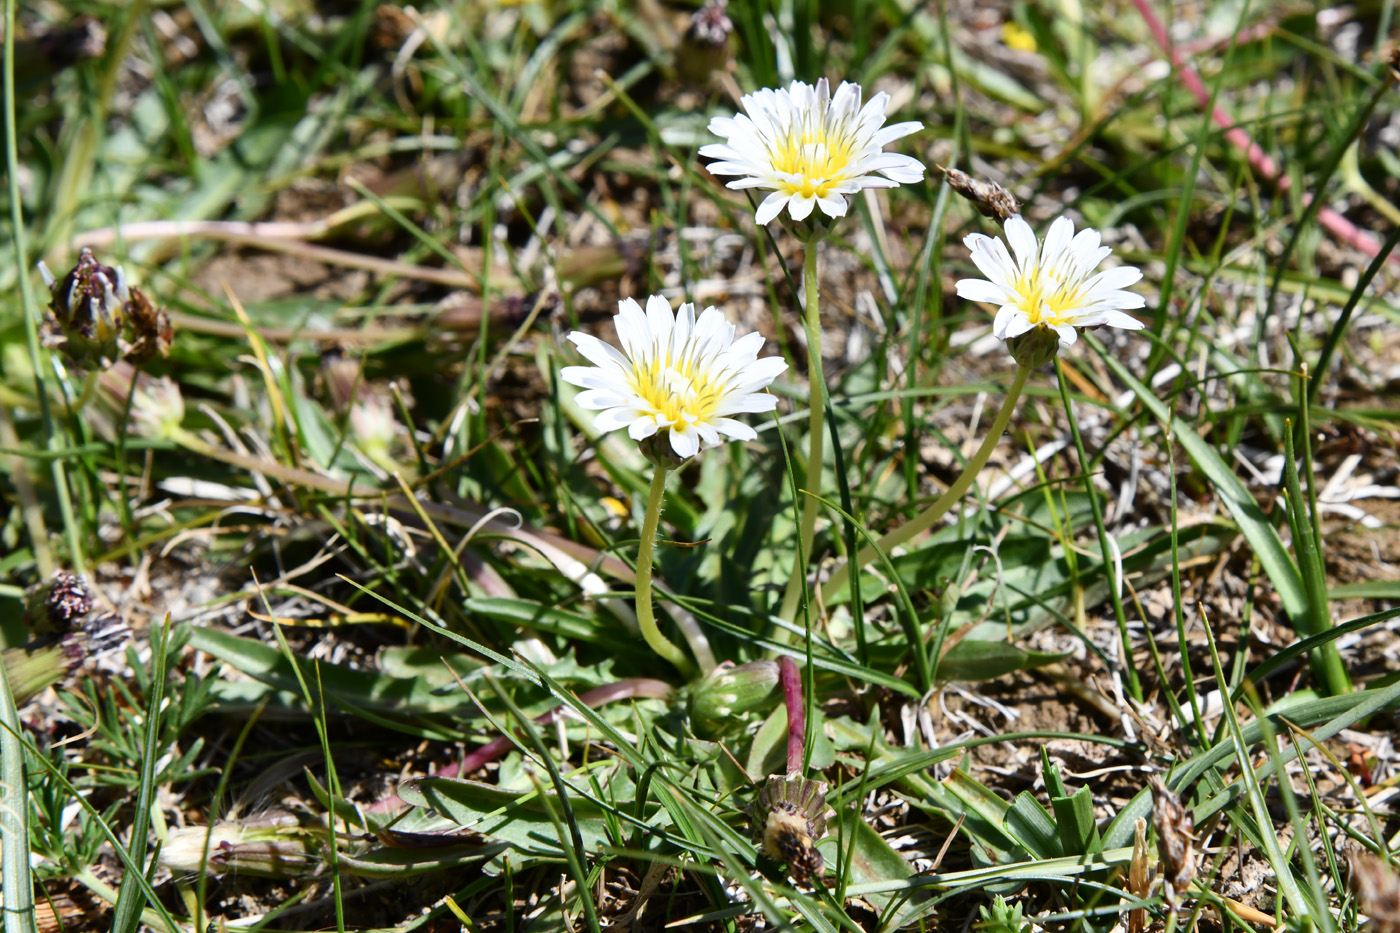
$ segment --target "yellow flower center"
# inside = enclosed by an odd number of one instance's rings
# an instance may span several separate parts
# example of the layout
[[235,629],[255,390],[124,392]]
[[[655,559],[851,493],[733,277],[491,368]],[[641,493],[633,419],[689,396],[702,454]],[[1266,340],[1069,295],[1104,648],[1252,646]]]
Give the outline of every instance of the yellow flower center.
[[692,354],[682,354],[681,358],[672,361],[668,353],[646,364],[634,361],[631,382],[632,389],[669,423],[709,422],[716,417],[716,410],[725,387],[723,382],[714,379],[715,373],[708,367],[699,367]]
[[805,128],[778,143],[771,153],[772,166],[778,172],[796,175],[803,180],[799,183],[783,183],[782,190],[787,194],[823,198],[829,196],[831,185],[842,180],[852,156],[849,138],[833,138],[824,127],[814,131]]
[[1015,290],[1019,299],[1016,305],[1026,314],[1029,324],[1055,326],[1071,323],[1084,304],[1084,297],[1077,281],[1063,280],[1053,272],[1036,269],[1028,276],[1022,276],[1017,280]]

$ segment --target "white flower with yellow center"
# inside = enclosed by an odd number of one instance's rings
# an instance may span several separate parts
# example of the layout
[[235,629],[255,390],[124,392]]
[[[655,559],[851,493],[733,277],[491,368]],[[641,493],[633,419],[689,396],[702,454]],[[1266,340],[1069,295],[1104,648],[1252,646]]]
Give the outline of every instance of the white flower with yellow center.
[[1029,224],[1018,214],[1006,220],[1005,231],[1011,253],[1001,239],[974,233],[964,238],[973,262],[987,279],[963,279],[956,283],[957,294],[964,299],[1000,305],[992,327],[996,337],[1009,341],[1040,327],[1055,331],[1061,349],[1070,347],[1078,339],[1075,328],[1104,325],[1139,330],[1144,324],[1124,311],[1145,307],[1145,298],[1126,289],[1143,278],[1138,268],[1124,265],[1095,273],[1096,268],[1113,250],[1102,245],[1098,231],[1086,228],[1075,235],[1073,222],[1062,216],[1053,222],[1042,244],[1038,242]]
[[756,358],[764,343],[761,335],[753,332],[735,340],[736,330],[717,309],[708,306],[697,318],[692,303],[682,304],[674,315],[663,295],[648,297],[645,313],[634,299],[623,299],[613,320],[622,351],[590,335],[574,331],[567,337],[593,366],[563,367],[560,378],[585,390],[575,398],[581,408],[600,411],[593,425],[603,433],[626,427],[631,438],[640,441],[664,432],[674,454],[682,460],[695,455],[702,446],[718,446],[722,435],[741,440],[756,439],[755,429],[730,417],[735,414],[766,412],[776,408],[776,397],[762,390],[788,367],[781,358]]
[[712,118],[708,129],[728,142],[703,146],[699,155],[719,160],[707,166],[712,175],[740,176],[726,185],[732,189],[758,188],[772,191],[758,207],[755,218],[759,224],[769,223],[786,207],[794,220],[804,221],[817,206],[830,218],[844,217],[848,207],[847,197],[865,188],[892,188],[904,183],[918,183],[924,176],[924,164],[906,155],[883,152],[884,145],[923,128],[917,120],[884,126],[889,95],[879,92],[861,107],[861,86],[844,81],[832,96],[826,79],[820,79],[815,87],[796,80],[788,89],[762,89],[741,99],[744,115]]

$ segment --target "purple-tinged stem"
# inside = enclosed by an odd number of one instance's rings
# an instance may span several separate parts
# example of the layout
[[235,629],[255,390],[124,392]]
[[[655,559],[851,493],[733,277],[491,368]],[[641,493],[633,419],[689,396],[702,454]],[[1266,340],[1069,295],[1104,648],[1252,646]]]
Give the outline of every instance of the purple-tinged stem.
[[788,735],[787,774],[791,776],[800,773],[803,769],[806,727],[804,697],[800,671],[792,658],[785,655],[779,658],[779,681],[782,688],[787,711]]
[[[624,699],[668,699],[673,693],[672,686],[663,681],[645,678],[629,678],[592,689],[578,696],[579,701],[591,709]],[[501,736],[481,746],[458,762],[448,764],[433,775],[439,777],[455,777],[462,774],[469,774],[505,754],[515,744],[509,736]],[[391,794],[366,808],[367,812],[376,813],[392,810],[403,803],[396,793]],[[545,726],[553,724],[560,710],[569,704],[561,704],[533,720],[536,725]]]
[[[1225,139],[1245,154],[1252,167],[1276,186],[1280,193],[1291,188],[1291,179],[1281,172],[1276,162],[1255,143],[1252,139],[1220,105],[1212,109],[1211,117],[1225,132]],[[1210,106],[1210,93],[1197,72],[1187,64],[1172,42],[1165,27],[1152,10],[1149,0],[1133,0],[1133,4],[1147,24],[1160,48],[1166,53],[1182,83],[1204,108]],[[1323,205],[1317,213],[1318,222],[1336,237],[1373,257],[1380,255],[1381,243],[1332,208]],[[1313,195],[1306,192],[1301,196],[1305,205],[1311,203]],[[1400,263],[1400,253],[1392,253],[1388,259]]]

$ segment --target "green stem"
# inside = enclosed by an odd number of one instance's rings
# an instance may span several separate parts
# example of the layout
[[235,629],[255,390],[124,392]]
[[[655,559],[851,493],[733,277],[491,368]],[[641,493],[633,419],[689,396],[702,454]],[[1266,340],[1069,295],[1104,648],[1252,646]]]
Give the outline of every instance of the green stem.
[[676,646],[661,634],[656,625],[652,600],[652,570],[656,539],[668,468],[658,465],[652,479],[636,565],[636,606],[638,621],[644,638],[650,647],[688,677],[695,673],[694,666]]
[[4,664],[0,664],[0,849],[3,853],[3,875],[4,933],[30,933],[34,930],[33,883],[30,871],[30,856],[28,822],[28,787],[24,768],[25,758],[16,706]]
[[1142,688],[1133,657],[1130,634],[1120,592],[1123,580],[1114,577],[1115,567],[1121,568],[1121,562],[1115,562],[1107,531],[1104,525],[1098,494],[1093,487],[1090,467],[1069,394],[1067,381],[1060,361],[1056,357],[1055,366],[1060,392],[1083,475],[1085,487],[1101,548],[1103,563],[1109,585],[1109,593],[1121,639],[1125,672],[1131,696],[1140,702],[1143,698]]
[[[779,615],[786,622],[793,622],[803,593],[806,570],[805,561],[810,560],[818,510],[824,450],[824,421],[826,390],[822,363],[818,263],[818,240],[807,242],[804,255],[803,276],[806,307],[804,317],[808,357],[809,393],[810,404],[809,443],[805,481],[807,495],[803,499],[799,529],[800,544]],[[780,627],[775,636],[781,641],[786,641],[788,629]]]
[[823,596],[830,599],[846,584],[853,569],[857,572],[874,560],[879,552],[886,552],[905,543],[930,528],[961,500],[977,475],[983,469],[1007,428],[1030,372],[1029,367],[1019,366],[1000,410],[997,414],[986,437],[961,474],[936,502],[913,519],[889,532],[876,542],[861,549],[854,560],[838,568],[823,588]]
[[[5,161],[7,172],[13,245],[28,355],[35,382],[36,400],[40,411],[47,447],[51,452],[61,445],[50,407],[44,380],[36,313],[37,305],[33,291],[18,176],[14,39],[15,1],[7,0],[5,5],[3,73],[4,97]],[[86,572],[86,564],[63,461],[56,457],[49,466],[69,547],[69,564],[79,574]],[[49,551],[47,543],[35,543],[36,558],[47,558]],[[34,533],[45,534],[42,513],[35,513]],[[43,577],[51,576],[54,567],[41,564],[39,569]]]

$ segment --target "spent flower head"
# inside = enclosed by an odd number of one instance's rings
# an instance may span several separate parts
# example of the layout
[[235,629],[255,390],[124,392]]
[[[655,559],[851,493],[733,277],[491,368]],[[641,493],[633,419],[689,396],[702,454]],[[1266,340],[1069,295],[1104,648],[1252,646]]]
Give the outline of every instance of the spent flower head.
[[590,335],[575,331],[567,337],[593,366],[569,366],[560,371],[562,380],[585,390],[576,397],[581,408],[600,411],[593,426],[603,432],[626,428],[630,437],[651,447],[650,452],[674,462],[687,460],[702,448],[721,444],[721,435],[740,440],[754,440],[755,429],[731,417],[736,414],[766,412],[776,408],[776,398],[763,390],[788,367],[779,357],[757,358],[764,339],[757,332],[735,339],[736,330],[715,307],[708,307],[697,317],[692,303],[682,304],[674,315],[666,298],[655,294],[647,299],[645,312],[633,298],[619,301],[619,312],[613,319],[621,350]]
[[701,147],[700,155],[718,160],[707,167],[713,175],[740,176],[726,185],[732,189],[758,188],[773,191],[760,204],[755,215],[759,224],[769,223],[786,207],[793,221],[805,221],[817,207],[827,218],[840,218],[848,211],[848,197],[865,188],[892,188],[924,178],[924,165],[910,156],[883,151],[884,145],[923,128],[917,120],[884,126],[890,95],[880,92],[862,106],[860,85],[844,81],[832,95],[825,78],[814,86],[795,80],[788,89],[762,89],[741,99],[744,114],[711,119],[709,130],[727,141]]
[[994,335],[1006,341],[1017,362],[1032,368],[1053,358],[1057,350],[1071,346],[1077,339],[1076,328],[1105,325],[1138,330],[1145,325],[1124,311],[1144,307],[1145,298],[1126,289],[1143,278],[1138,268],[1125,265],[1096,272],[1097,267],[1113,250],[1101,245],[1100,233],[1088,227],[1075,235],[1072,221],[1062,216],[1053,222],[1043,242],[1038,242],[1029,224],[1017,214],[1004,223],[1008,247],[1000,238],[974,233],[965,238],[972,260],[987,279],[962,279],[955,284],[958,295],[964,299],[1000,305],[993,324]]

